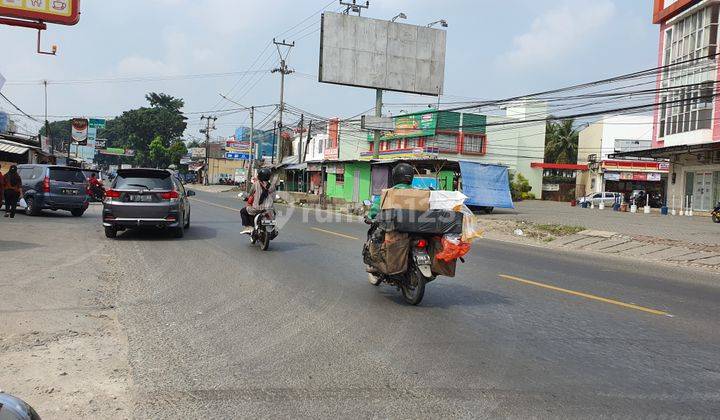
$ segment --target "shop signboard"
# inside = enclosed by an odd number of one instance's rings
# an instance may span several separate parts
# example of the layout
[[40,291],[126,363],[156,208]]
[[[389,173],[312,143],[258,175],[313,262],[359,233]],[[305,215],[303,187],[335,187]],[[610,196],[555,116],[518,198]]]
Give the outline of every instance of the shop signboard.
[[74,25],[78,23],[80,15],[79,4],[81,0],[2,0],[0,3],[0,16],[7,16],[11,18],[65,25]]
[[648,173],[647,176],[647,181],[653,181],[658,182],[656,181],[661,181],[661,174],[659,173]]
[[560,184],[543,184],[542,187],[542,191],[551,192],[561,191],[560,190]]
[[250,158],[250,154],[242,153],[230,152],[226,152],[225,154],[225,158],[229,160],[249,160]]
[[621,172],[620,175],[620,180],[633,180],[633,173],[631,172]]
[[619,181],[620,179],[620,175],[622,175],[618,172],[606,172],[604,175],[604,179],[607,181]]
[[339,157],[339,150],[336,146],[335,148],[326,148],[324,151],[324,156],[325,160],[337,160]]
[[[405,115],[394,117],[395,130],[382,136],[381,141],[406,138],[433,136],[436,134],[437,120],[437,113],[435,110],[425,111],[426,112]],[[373,141],[373,133],[368,133],[368,141]]]
[[206,153],[206,149],[203,147],[193,147],[195,148],[190,148],[189,151],[191,155],[192,158],[205,158]]
[[91,128],[97,128],[95,129],[105,128],[106,126],[106,121],[105,119],[93,118],[89,118],[88,122],[88,126]]
[[635,181],[647,181],[647,173],[636,173],[638,172],[631,174],[633,175],[632,180]]

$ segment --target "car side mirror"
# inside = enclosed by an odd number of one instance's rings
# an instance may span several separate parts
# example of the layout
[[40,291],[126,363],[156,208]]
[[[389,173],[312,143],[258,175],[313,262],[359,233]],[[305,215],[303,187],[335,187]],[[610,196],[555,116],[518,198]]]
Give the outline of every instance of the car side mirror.
[[194,196],[196,195],[195,191],[191,190],[186,190],[186,196],[191,197],[189,196]]

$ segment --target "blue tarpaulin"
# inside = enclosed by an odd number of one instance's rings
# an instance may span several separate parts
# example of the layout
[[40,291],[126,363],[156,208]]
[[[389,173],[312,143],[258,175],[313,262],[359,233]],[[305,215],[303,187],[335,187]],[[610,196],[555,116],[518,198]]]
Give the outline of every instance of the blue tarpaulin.
[[424,177],[419,177],[417,176],[413,178],[412,185],[414,188],[423,189],[431,189],[438,190],[438,182],[436,178]]
[[469,197],[466,203],[467,205],[500,208],[514,208],[509,186],[508,173],[508,168],[504,166],[486,164],[464,161],[460,161],[460,166],[462,178],[462,192]]

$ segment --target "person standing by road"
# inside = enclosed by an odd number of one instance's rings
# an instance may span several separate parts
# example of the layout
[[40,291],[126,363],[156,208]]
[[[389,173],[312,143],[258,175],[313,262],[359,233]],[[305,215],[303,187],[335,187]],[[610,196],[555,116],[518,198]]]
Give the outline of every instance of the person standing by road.
[[22,181],[18,173],[16,165],[12,165],[4,178],[4,189],[5,211],[4,217],[14,218],[16,210],[16,208],[22,192]]
[[2,208],[4,197],[4,177],[1,170],[2,168],[0,165],[0,209]]

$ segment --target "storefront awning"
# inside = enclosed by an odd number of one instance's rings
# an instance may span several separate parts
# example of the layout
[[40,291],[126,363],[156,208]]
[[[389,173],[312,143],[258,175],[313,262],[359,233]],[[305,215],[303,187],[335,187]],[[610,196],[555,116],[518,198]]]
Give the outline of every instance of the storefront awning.
[[5,140],[0,140],[0,152],[2,152],[21,155],[26,153],[30,148],[30,147],[17,143]]
[[692,145],[681,145],[633,151],[612,154],[608,157],[611,159],[622,158],[669,158],[675,155],[689,154],[694,153],[720,150],[720,143],[717,142]]
[[291,164],[286,166],[285,169],[288,170],[303,170],[307,169],[307,163],[301,163],[297,164]]
[[531,168],[549,169],[562,170],[580,170],[580,171],[589,169],[587,164],[571,164],[553,163],[535,162],[531,162]]

